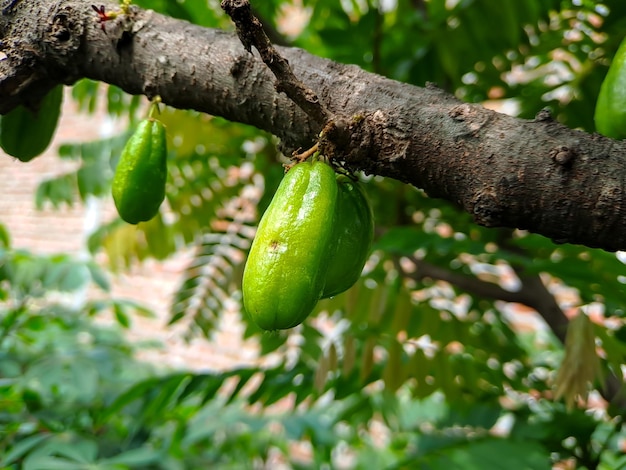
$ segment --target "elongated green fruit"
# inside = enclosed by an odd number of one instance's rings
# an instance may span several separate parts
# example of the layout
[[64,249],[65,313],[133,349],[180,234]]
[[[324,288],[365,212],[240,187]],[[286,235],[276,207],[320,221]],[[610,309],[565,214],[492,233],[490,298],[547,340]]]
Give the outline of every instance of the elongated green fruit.
[[612,62],[608,72],[601,86],[600,92],[597,100],[594,118],[597,131],[606,136],[617,139],[622,139],[626,138],[626,39],[623,40]]
[[41,102],[38,110],[34,112],[23,106],[19,106],[0,118],[0,147],[8,154],[15,157],[21,161],[27,162],[44,152],[49,145],[54,135],[60,114],[63,97],[63,86],[57,86],[46,95]]
[[135,224],[152,219],[157,213],[165,195],[165,187],[167,175],[167,161],[166,134],[164,126],[160,121],[153,119],[147,119],[140,122],[138,127],[126,144],[116,168],[112,184],[112,195],[120,217],[128,223]]
[[305,162],[296,165],[286,174],[268,208],[261,220],[246,263],[243,276],[243,300],[245,309],[256,324],[266,330],[286,329],[298,325],[311,313],[323,291],[329,257],[327,253],[333,230],[337,189],[334,170],[323,162]]
[[359,279],[369,253],[373,238],[374,228],[372,211],[365,194],[359,183],[345,176],[337,176],[338,190],[335,225],[329,248],[330,259],[322,298],[331,297],[347,290]]

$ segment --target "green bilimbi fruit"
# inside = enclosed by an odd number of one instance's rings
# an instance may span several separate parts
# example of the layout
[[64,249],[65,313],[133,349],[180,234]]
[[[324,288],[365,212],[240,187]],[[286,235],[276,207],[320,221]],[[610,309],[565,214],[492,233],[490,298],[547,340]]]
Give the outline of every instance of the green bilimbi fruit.
[[48,93],[42,100],[36,112],[31,111],[23,106],[19,106],[0,118],[0,147],[8,154],[15,157],[23,162],[27,162],[44,152],[49,145],[54,135],[60,114],[63,97],[63,86],[57,86]]
[[626,39],[623,40],[612,62],[608,72],[601,86],[600,92],[597,100],[594,118],[597,131],[606,136],[617,139],[622,139],[626,138]]
[[261,220],[244,269],[242,289],[244,306],[253,321],[261,328],[267,330],[288,329],[300,324],[313,310],[323,291],[329,259],[328,252],[333,230],[336,203],[338,190],[334,170],[325,163],[317,161],[296,164],[285,176]]
[[118,212],[122,219],[131,224],[135,224],[152,219],[158,212],[159,208],[165,197],[165,187],[167,176],[167,161],[166,134],[164,126],[161,122],[152,118],[141,121],[138,127],[126,144],[116,168],[112,184],[112,194]]
[[345,176],[337,176],[338,191],[334,231],[331,241],[332,252],[326,276],[326,282],[322,298],[332,297],[350,288],[359,278],[369,254],[374,234],[374,227],[372,211],[365,194],[359,183]]

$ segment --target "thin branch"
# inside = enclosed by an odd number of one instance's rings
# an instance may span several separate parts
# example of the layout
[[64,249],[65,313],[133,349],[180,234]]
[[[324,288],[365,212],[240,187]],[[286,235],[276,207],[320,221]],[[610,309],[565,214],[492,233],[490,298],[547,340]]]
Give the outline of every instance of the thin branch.
[[274,48],[261,23],[253,14],[248,0],[223,0],[221,4],[222,9],[229,15],[235,24],[238,36],[247,51],[251,52],[253,46],[258,50],[262,60],[269,68],[278,80],[276,87],[277,91],[283,92],[311,117],[320,124],[324,124],[330,120],[331,114],[321,103],[315,93],[304,85],[294,74],[287,60]]
[[[541,279],[537,274],[526,275],[523,270],[514,268],[522,284],[521,288],[516,291],[509,291],[493,283],[469,276],[456,273],[448,269],[434,265],[413,257],[408,257],[414,264],[416,268],[415,272],[406,272],[397,265],[404,277],[420,281],[426,278],[445,281],[459,288],[478,296],[509,302],[520,303],[536,310],[559,340],[564,344],[569,321],[567,317]],[[622,380],[612,372],[607,375],[601,391],[602,396],[613,405],[621,409],[626,409],[626,397],[624,393]]]
[[513,268],[521,282],[522,286],[519,292],[523,300],[519,302],[536,310],[544,320],[558,339],[564,344],[569,322],[568,318],[558,304],[554,296],[548,290],[538,274],[528,274],[523,271],[525,270],[514,267]]
[[405,277],[419,281],[428,278],[445,281],[478,296],[509,302],[523,304],[536,310],[544,319],[550,328],[560,341],[564,343],[568,323],[568,319],[556,301],[554,297],[547,289],[538,275],[527,275],[519,270],[515,270],[523,286],[517,291],[509,291],[496,284],[473,277],[457,273],[451,270],[434,265],[413,257],[409,257],[416,267],[416,271],[412,273],[404,273]]
[[253,6],[251,4],[251,9],[252,13],[260,22],[263,26],[263,29],[271,42],[271,43],[275,45],[287,47],[291,45],[291,42],[272,25],[267,22],[261,13]]
[[520,291],[509,291],[493,283],[469,276],[457,273],[451,270],[436,266],[412,256],[408,257],[414,264],[416,268],[415,272],[403,272],[404,276],[417,281],[421,281],[426,278],[445,281],[467,291],[479,296],[509,302],[524,303],[525,297]]

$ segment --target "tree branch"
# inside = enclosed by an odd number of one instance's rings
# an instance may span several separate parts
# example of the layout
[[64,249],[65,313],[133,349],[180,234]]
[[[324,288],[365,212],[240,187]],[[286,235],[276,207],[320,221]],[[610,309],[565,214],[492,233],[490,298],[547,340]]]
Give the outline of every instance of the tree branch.
[[539,313],[555,335],[560,341],[564,342],[569,321],[551,293],[546,288],[539,276],[526,274],[520,270],[515,270],[521,282],[521,288],[515,291],[507,290],[494,283],[482,280],[475,277],[457,273],[449,269],[443,268],[413,257],[409,257],[416,267],[415,273],[402,272],[404,276],[418,281],[428,278],[445,281],[461,289],[478,296],[506,302],[519,303],[535,309]]
[[238,36],[247,51],[251,52],[253,46],[259,51],[261,58],[278,80],[276,89],[283,92],[306,113],[321,125],[325,124],[330,118],[330,112],[322,105],[314,92],[306,87],[294,74],[287,60],[279,54],[264,31],[261,23],[253,14],[248,0],[222,0],[221,5],[222,9],[231,17],[236,26]]
[[420,282],[428,278],[447,282],[461,289],[472,293],[477,296],[510,302],[519,303],[524,303],[526,298],[521,291],[509,291],[491,282],[481,280],[475,277],[457,273],[453,271],[427,262],[414,257],[407,257],[412,261],[416,268],[414,272],[403,272],[403,276]]
[[[414,264],[417,269],[413,272],[400,271],[404,277],[420,281],[426,278],[445,281],[461,289],[478,296],[508,302],[518,303],[533,308],[544,320],[556,337],[564,344],[569,320],[558,304],[555,298],[548,290],[538,274],[528,274],[519,268],[515,270],[521,282],[521,288],[516,291],[509,291],[496,284],[473,277],[457,273],[451,270],[443,268],[413,257],[408,257]],[[620,409],[626,409],[626,396],[621,379],[613,373],[609,372],[602,387],[601,393],[606,400]],[[399,263],[397,268],[401,269]]]
[[[474,216],[476,222],[485,226],[527,229],[561,242],[576,243],[608,250],[626,249],[626,143],[566,128],[541,111],[534,120],[521,120],[463,102],[435,87],[421,88],[396,82],[349,65],[338,64],[298,49],[277,48],[306,87],[317,91],[320,102],[335,117],[320,144],[322,152],[342,162],[351,169],[393,178],[423,189],[432,197],[446,198]],[[261,60],[245,52],[234,34],[204,28],[139,9],[108,23],[104,32],[96,23],[90,3],[76,0],[40,0],[18,3],[0,19],[0,113],[6,113],[19,104],[35,102],[57,83],[71,84],[84,77],[116,85],[131,94],[160,95],[165,103],[181,109],[193,109],[258,127],[281,138],[286,153],[313,145],[319,133],[319,123],[274,88],[272,77]],[[119,5],[109,1],[104,6],[111,11]]]

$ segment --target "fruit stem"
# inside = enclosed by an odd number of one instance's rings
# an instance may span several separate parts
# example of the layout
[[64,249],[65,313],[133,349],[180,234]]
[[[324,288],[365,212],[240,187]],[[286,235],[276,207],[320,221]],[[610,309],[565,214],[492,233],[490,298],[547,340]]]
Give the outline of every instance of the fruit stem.
[[151,100],[151,103],[148,112],[148,119],[155,119],[155,114],[160,114],[160,109],[159,105],[162,101],[160,96],[158,95]]
[[295,151],[292,156],[292,160],[296,160],[299,164],[307,159],[312,155],[317,154],[319,149],[319,145],[317,142],[314,146],[304,152],[300,154],[295,154]]

